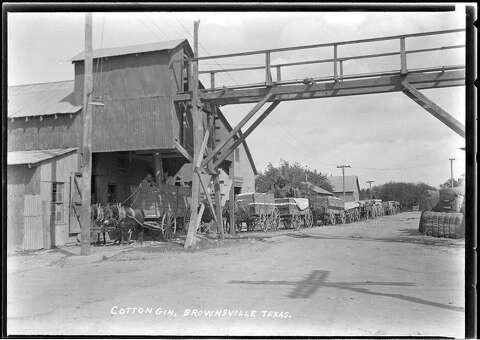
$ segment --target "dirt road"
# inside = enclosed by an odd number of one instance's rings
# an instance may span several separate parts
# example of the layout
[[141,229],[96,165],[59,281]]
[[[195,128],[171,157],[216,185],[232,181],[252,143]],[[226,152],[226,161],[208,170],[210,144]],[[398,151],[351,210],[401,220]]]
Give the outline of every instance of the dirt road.
[[339,226],[317,227],[302,231],[255,234],[255,239],[230,240],[204,250],[186,252],[177,247],[159,243],[142,246],[111,247],[96,247],[90,257],[80,257],[78,248],[73,247],[8,257],[8,334],[92,334],[277,335],[435,335],[464,337],[464,241],[435,239],[417,233],[419,213],[404,213],[371,221]]

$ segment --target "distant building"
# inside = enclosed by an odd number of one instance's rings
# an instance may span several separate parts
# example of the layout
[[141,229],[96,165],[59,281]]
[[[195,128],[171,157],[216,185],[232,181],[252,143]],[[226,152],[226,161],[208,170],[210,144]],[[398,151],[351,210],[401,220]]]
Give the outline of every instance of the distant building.
[[[345,176],[345,201],[359,201],[359,195],[360,191],[358,177],[356,176]],[[335,195],[336,196],[343,199],[343,176],[329,176],[328,179],[331,185],[333,190],[332,190]]]
[[335,196],[333,193],[326,190],[318,186],[317,186],[310,182],[306,181],[302,182],[301,181],[301,186],[302,190],[306,191],[310,194],[314,194],[317,196],[322,196],[320,197],[329,196]]

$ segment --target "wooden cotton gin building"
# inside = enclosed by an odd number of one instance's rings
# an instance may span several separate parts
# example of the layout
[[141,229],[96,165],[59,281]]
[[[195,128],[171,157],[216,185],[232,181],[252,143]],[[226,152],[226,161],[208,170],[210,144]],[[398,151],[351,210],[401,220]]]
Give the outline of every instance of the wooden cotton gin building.
[[[181,90],[188,90],[188,70],[186,60],[194,55],[186,39],[117,48],[108,48],[93,51],[93,73],[94,87],[92,97],[93,126],[92,143],[92,203],[120,202],[127,198],[133,190],[149,173],[160,181],[185,183],[185,168],[191,160],[193,142],[192,117],[187,107],[174,105],[173,96]],[[72,197],[79,194],[75,179],[78,168],[78,148],[81,140],[84,69],[84,56],[82,52],[72,59],[74,67],[74,80],[48,83],[14,86],[8,88],[7,191],[7,245],[9,251],[48,248],[76,241],[80,230],[76,212],[72,204]],[[256,170],[248,148],[244,142],[233,156],[226,161],[223,167],[227,172],[232,161],[235,165],[235,192],[253,191]],[[219,111],[215,123],[218,139],[226,135],[231,128]],[[223,182],[228,188],[231,183]]]

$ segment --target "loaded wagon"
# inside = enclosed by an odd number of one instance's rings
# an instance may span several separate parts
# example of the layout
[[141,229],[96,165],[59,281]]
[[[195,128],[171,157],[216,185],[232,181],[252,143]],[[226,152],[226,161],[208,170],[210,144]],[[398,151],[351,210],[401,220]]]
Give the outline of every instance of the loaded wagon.
[[357,202],[353,202],[349,201],[344,203],[345,209],[345,211],[346,223],[357,222],[360,220],[360,204]]
[[319,223],[324,225],[329,224],[335,225],[337,222],[344,223],[346,222],[345,205],[343,200],[335,197],[327,196],[323,197],[319,196],[314,196],[310,198],[310,207],[313,215],[313,219],[315,223]]
[[308,228],[312,227],[314,222],[312,213],[309,207],[309,200],[306,198],[296,198],[289,197],[285,198],[275,198],[275,204],[280,214],[280,218],[286,228],[292,228],[296,230],[300,229],[301,227]]
[[280,219],[279,211],[276,206],[273,194],[267,193],[245,193],[236,195],[235,204],[236,210],[235,217],[236,215],[235,223],[241,230],[243,225],[245,224],[248,231],[261,230],[265,231],[270,230],[277,230],[279,225]]
[[143,227],[156,231],[160,231],[164,239],[168,240],[172,238],[179,229],[185,230],[190,216],[190,205],[191,189],[188,187],[183,187],[164,184],[159,185],[142,182],[140,185],[132,203],[132,208],[142,210],[144,214],[144,222]]

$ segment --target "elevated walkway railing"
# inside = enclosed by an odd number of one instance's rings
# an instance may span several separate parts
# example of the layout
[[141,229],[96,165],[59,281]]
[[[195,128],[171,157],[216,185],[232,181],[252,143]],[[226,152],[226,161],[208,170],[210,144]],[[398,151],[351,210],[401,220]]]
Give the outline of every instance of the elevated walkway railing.
[[[448,65],[436,67],[417,69],[407,69],[407,56],[409,55],[430,52],[465,48],[465,44],[456,44],[427,48],[407,50],[405,46],[408,38],[435,36],[465,32],[465,29],[449,29],[451,30],[433,31],[381,37],[337,42],[269,49],[242,52],[207,56],[192,58],[191,61],[197,61],[212,60],[257,55],[265,55],[265,65],[233,68],[223,68],[207,70],[200,70],[198,74],[210,74],[210,88],[201,91],[213,91],[222,90],[224,87],[215,87],[216,74],[257,70],[264,70],[265,76],[265,81],[261,82],[230,86],[227,88],[234,89],[241,89],[279,85],[286,85],[304,83],[306,79],[282,79],[282,69],[294,66],[328,63],[332,64],[333,74],[329,76],[323,77],[309,78],[309,82],[332,81],[341,81],[347,79],[374,77],[384,75],[405,74],[413,72],[422,72],[465,69],[464,65]],[[343,71],[346,62],[354,60],[365,59],[370,59],[391,56],[399,56],[399,69],[390,71],[381,72],[345,75]],[[290,51],[311,49],[323,47],[332,47],[333,57],[331,58],[272,64],[271,59],[273,53],[278,53]],[[354,45],[366,43],[385,41],[398,40],[399,44],[399,50],[390,52],[344,56],[340,56],[338,50],[338,46]],[[272,73],[272,69],[276,70],[276,80],[273,80]]]

